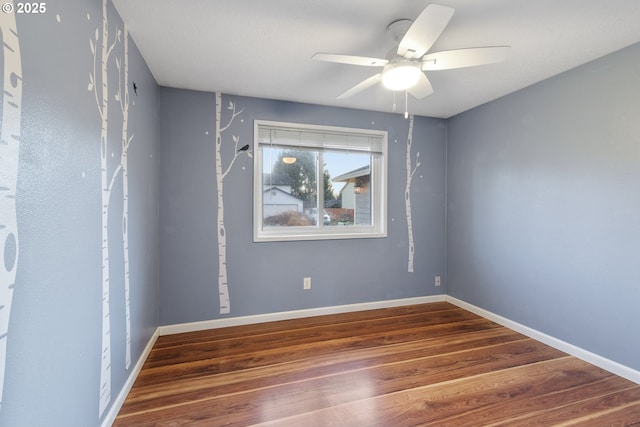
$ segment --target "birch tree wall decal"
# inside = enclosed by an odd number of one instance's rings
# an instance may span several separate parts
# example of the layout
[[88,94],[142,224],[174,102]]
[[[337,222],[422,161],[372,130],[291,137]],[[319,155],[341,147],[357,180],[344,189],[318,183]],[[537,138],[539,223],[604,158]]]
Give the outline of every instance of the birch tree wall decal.
[[123,118],[121,144],[121,159],[120,163],[122,174],[123,198],[122,227],[122,235],[124,266],[125,319],[125,369],[129,369],[131,362],[131,324],[130,301],[130,276],[128,223],[129,203],[128,180],[128,150],[133,137],[128,135],[129,96],[128,81],[128,43],[129,39],[128,32],[128,27],[125,25],[123,33],[124,53],[124,63],[118,58],[116,58],[116,65],[118,72],[119,85],[114,99],[119,102]]
[[411,199],[411,183],[415,172],[420,165],[419,159],[420,153],[416,152],[416,165],[412,169],[411,152],[413,132],[414,116],[410,114],[409,119],[409,127],[407,140],[406,161],[406,170],[407,176],[405,190],[405,204],[407,221],[408,233],[408,272],[414,272],[414,252],[415,248],[414,244],[412,220]]
[[[109,102],[108,71],[108,60],[116,44],[120,39],[121,31],[116,28],[116,35],[110,45],[108,42],[109,34],[107,8],[108,0],[102,0],[102,34],[101,38],[97,27],[94,38],[90,38],[90,48],[93,55],[93,70],[89,76],[88,90],[93,92],[101,121],[100,147],[101,163],[101,201],[102,215],[101,236],[102,258],[102,341],[101,364],[99,399],[99,417],[101,417],[111,400],[111,354],[109,273],[110,269],[109,250],[109,232],[108,234],[110,196],[116,177],[123,167],[119,164],[109,180],[107,151],[108,145],[108,124]],[[98,56],[98,48],[100,52],[100,81],[96,73],[96,64]],[[98,92],[98,85],[102,90]],[[102,45],[97,45],[100,40]]]
[[16,192],[18,169],[21,128],[22,86],[22,68],[20,47],[15,16],[13,13],[1,13],[0,18],[0,30],[2,35],[4,72],[2,99],[2,122],[0,138],[0,411],[2,407],[2,403],[6,365],[6,357],[9,322],[15,282],[19,248],[16,206]]
[[221,126],[221,96],[220,92],[216,92],[216,131],[215,138],[216,156],[215,161],[217,185],[217,230],[218,252],[218,280],[219,302],[220,314],[226,314],[230,313],[230,301],[228,285],[226,262],[226,231],[224,223],[224,213],[223,182],[238,157],[245,154],[252,158],[252,151],[248,147],[241,150],[238,149],[239,139],[238,135],[233,135],[232,139],[235,144],[234,155],[226,169],[223,171],[221,154],[222,140],[222,133],[226,131],[238,115],[242,113],[243,109],[237,111],[235,102],[230,101],[227,109],[232,111],[228,122],[225,126]]

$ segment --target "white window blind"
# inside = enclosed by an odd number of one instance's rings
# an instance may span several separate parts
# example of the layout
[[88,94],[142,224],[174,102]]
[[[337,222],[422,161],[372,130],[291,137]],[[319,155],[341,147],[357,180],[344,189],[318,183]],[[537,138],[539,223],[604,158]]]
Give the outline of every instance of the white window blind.
[[364,132],[358,129],[328,129],[324,127],[318,127],[311,125],[305,125],[304,129],[292,127],[290,123],[285,127],[277,122],[259,122],[257,126],[258,132],[258,144],[276,147],[290,148],[294,147],[302,149],[309,148],[316,150],[329,150],[363,152],[374,154],[382,154],[384,134],[380,131]]

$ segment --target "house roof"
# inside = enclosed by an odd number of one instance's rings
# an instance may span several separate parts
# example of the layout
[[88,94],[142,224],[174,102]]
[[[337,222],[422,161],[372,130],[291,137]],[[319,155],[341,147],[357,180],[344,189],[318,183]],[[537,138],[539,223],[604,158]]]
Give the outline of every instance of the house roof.
[[263,183],[275,186],[280,185],[291,185],[291,179],[288,175],[284,174],[279,174],[263,173]]
[[285,191],[280,188],[275,186],[271,186],[271,187],[266,188],[263,193],[266,193],[272,191],[276,191],[291,198],[301,201],[303,200],[295,196],[290,193]]
[[364,176],[370,176],[370,165],[365,166],[361,167],[352,171],[345,173],[336,177],[332,178],[332,181],[337,182],[343,182],[353,180],[356,178]]

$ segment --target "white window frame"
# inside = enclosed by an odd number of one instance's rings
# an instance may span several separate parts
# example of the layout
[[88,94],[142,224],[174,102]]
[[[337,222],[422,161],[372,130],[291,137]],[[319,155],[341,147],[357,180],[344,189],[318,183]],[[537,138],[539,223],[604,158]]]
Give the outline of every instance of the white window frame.
[[[388,135],[387,131],[270,121],[264,120],[254,120],[254,142],[253,229],[254,242],[370,238],[382,238],[387,236],[387,177]],[[317,149],[320,154],[323,150],[367,153],[371,153],[370,177],[372,186],[371,201],[372,225],[344,226],[324,226],[323,221],[317,220],[315,226],[263,227],[263,196],[264,192],[263,173],[263,147],[270,147],[272,142],[260,141],[260,129],[266,127],[297,131],[339,135],[343,137],[339,144],[334,142],[329,143],[312,141],[278,141],[277,147],[306,148]],[[320,186],[318,193],[318,212],[321,212],[323,204],[323,192]],[[323,185],[322,168],[318,167],[318,186]],[[368,144],[362,141],[370,140]]]

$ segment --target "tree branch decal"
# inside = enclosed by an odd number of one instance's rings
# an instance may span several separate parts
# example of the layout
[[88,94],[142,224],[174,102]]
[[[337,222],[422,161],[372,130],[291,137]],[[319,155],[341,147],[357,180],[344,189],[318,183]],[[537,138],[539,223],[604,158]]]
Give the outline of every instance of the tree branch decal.
[[216,103],[216,130],[215,139],[216,156],[215,161],[217,185],[217,231],[218,253],[218,282],[219,304],[220,314],[226,314],[230,313],[230,300],[228,286],[226,259],[226,231],[224,223],[224,192],[223,181],[240,155],[246,155],[252,158],[252,151],[248,146],[238,150],[240,140],[237,135],[233,135],[232,139],[235,145],[234,155],[226,169],[223,171],[221,154],[222,140],[222,133],[229,128],[238,115],[242,113],[243,109],[237,110],[235,102],[230,101],[227,109],[231,111],[231,116],[228,122],[225,126],[221,126],[221,94],[217,91],[215,95]]
[[227,109],[232,110],[232,114],[228,122],[225,126],[220,129],[220,132],[223,132],[227,130],[237,116],[241,114],[244,110],[244,109],[239,110],[241,111],[236,111],[236,107],[234,102],[230,101],[229,105],[228,105]]
[[415,167],[412,167],[411,152],[413,133],[414,116],[410,114],[409,121],[409,128],[407,140],[406,161],[406,169],[407,177],[405,189],[405,204],[407,221],[408,239],[408,272],[414,272],[414,254],[415,248],[414,244],[412,218],[411,201],[411,183],[414,175],[417,169],[420,165],[419,157],[420,153],[416,152],[416,163]]
[[9,323],[15,283],[19,251],[18,231],[16,207],[16,189],[17,185],[21,131],[22,85],[22,68],[20,46],[15,16],[13,13],[1,13],[0,18],[0,25],[3,41],[3,59],[2,118],[0,138],[0,411],[2,407],[6,361],[7,342],[9,331]]

